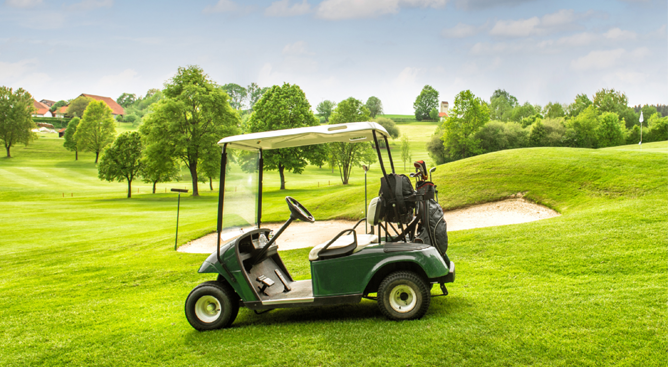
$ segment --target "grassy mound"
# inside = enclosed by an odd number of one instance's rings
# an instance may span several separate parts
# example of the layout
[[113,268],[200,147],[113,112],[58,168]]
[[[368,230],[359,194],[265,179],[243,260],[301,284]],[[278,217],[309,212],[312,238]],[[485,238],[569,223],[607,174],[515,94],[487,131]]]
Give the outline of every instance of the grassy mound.
[[[440,166],[435,174],[441,204],[450,208],[497,200],[517,193],[562,212],[562,216],[544,221],[450,233],[450,256],[457,264],[457,282],[449,286],[450,296],[434,298],[429,312],[422,320],[396,323],[385,320],[371,300],[350,306],[278,310],[260,316],[243,309],[231,329],[199,334],[188,325],[183,312],[185,297],[195,285],[212,277],[195,273],[206,256],[173,252],[175,197],[171,194],[139,195],[133,200],[122,199],[124,184],[98,182],[93,163],[66,161],[47,138],[17,153],[18,158],[0,161],[0,294],[1,359],[3,365],[345,365],[353,364],[396,365],[659,365],[665,363],[667,277],[668,143],[645,144],[641,151],[632,146],[600,150],[543,148],[502,151]],[[288,193],[269,188],[265,192],[267,219],[282,220],[287,216],[283,196],[295,196],[319,218],[360,217],[364,197],[363,180],[357,179],[350,187],[288,183]],[[215,192],[199,198],[182,197],[180,237],[184,240],[202,235],[215,227]],[[281,254],[295,278],[309,279],[308,248]],[[378,189],[370,171],[370,198]],[[325,181],[326,170],[308,169]]]

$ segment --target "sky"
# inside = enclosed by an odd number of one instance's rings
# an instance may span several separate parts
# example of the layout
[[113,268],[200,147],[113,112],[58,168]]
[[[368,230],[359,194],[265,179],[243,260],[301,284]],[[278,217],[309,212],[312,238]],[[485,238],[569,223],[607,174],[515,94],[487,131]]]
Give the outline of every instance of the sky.
[[68,1],[34,0],[0,0],[0,67],[0,85],[27,89],[36,99],[65,100],[86,93],[116,98],[124,92],[144,95],[149,88],[160,88],[184,65],[198,65],[218,84],[236,83],[245,87],[254,81],[262,87],[286,83],[300,85],[313,108],[323,100],[340,101],[352,96],[365,102],[371,95],[381,99],[386,114],[413,114],[413,103],[425,84],[436,88],[442,101],[453,102],[457,93],[467,89],[487,101],[496,89],[504,89],[521,101],[544,105],[550,102],[571,103],[577,94],[592,95],[603,87],[625,92],[631,104],[668,104],[668,5],[666,0],[545,1],[525,0],[297,0],[263,1],[217,0],[164,1],[82,0]]

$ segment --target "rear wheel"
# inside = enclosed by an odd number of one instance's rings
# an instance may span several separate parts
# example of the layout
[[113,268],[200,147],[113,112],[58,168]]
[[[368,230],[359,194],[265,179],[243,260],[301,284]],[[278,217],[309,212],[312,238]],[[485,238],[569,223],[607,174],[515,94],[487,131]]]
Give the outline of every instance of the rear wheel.
[[193,328],[200,331],[212,330],[229,327],[235,319],[238,313],[239,307],[239,297],[229,285],[215,281],[210,281],[201,284],[194,288],[189,295],[186,301],[185,308],[186,317]]
[[427,312],[430,302],[430,289],[425,281],[414,272],[400,271],[388,275],[381,283],[378,290],[378,305],[382,313],[387,317],[393,320],[404,320],[419,319]]

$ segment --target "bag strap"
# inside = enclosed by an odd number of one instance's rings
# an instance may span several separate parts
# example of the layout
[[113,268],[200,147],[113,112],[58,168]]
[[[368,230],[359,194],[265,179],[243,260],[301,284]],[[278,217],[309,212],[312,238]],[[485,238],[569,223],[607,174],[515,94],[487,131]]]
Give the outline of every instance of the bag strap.
[[394,187],[395,198],[397,202],[397,204],[401,213],[405,213],[406,211],[406,206],[404,201],[402,189],[403,183],[403,177],[399,175],[394,175],[395,181],[395,189]]

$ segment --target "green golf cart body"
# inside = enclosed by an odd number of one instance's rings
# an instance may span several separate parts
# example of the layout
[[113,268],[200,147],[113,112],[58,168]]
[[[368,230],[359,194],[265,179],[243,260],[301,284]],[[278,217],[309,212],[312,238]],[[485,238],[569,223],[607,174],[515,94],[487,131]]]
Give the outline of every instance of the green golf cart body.
[[[392,235],[388,229],[393,227],[371,212],[353,228],[345,230],[323,244],[314,243],[309,256],[311,279],[295,281],[281,259],[276,241],[293,220],[316,221],[308,210],[295,199],[286,196],[290,217],[275,235],[272,230],[261,227],[262,198],[262,154],[263,150],[336,142],[358,143],[372,141],[376,150],[383,173],[387,177],[377,139],[384,139],[393,174],[394,168],[387,140],[388,134],[382,126],[372,122],[365,122],[282,130],[242,135],[224,138],[218,144],[222,146],[221,169],[221,187],[218,204],[218,248],[203,263],[198,272],[216,274],[215,280],[199,284],[186,299],[186,315],[191,325],[198,330],[211,330],[231,326],[241,306],[257,311],[281,308],[357,303],[363,298],[377,300],[382,313],[394,321],[421,318],[429,308],[432,284],[440,284],[442,295],[447,295],[446,283],[453,282],[455,277],[454,263],[435,247],[397,231]],[[248,173],[235,178],[226,169],[230,149],[240,149],[257,158],[256,164],[246,164]],[[371,233],[358,233],[366,230],[356,228],[364,219],[371,225]]]

